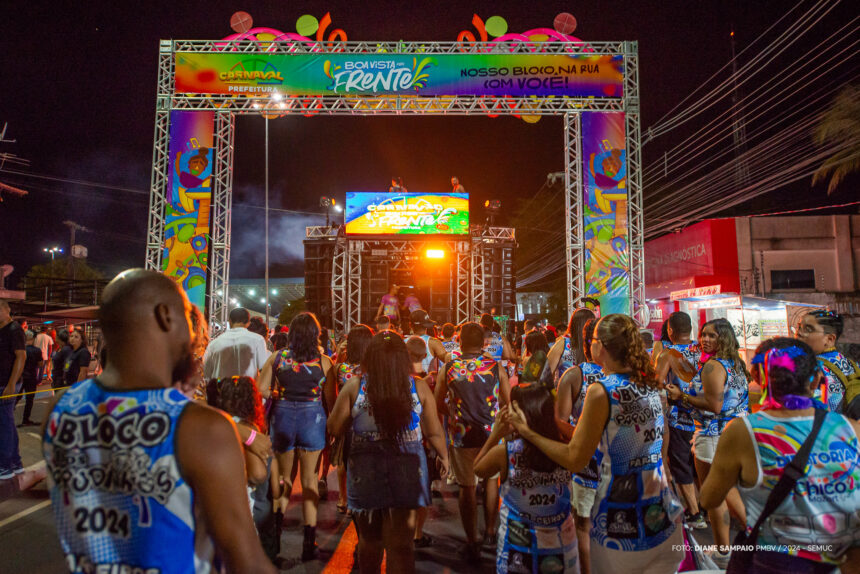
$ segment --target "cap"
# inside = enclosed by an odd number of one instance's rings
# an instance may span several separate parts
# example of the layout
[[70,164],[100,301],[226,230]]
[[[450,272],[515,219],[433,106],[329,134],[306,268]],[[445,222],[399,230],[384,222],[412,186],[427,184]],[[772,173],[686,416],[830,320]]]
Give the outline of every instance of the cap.
[[436,324],[430,317],[428,313],[425,310],[420,309],[413,311],[410,315],[410,323],[422,325],[427,327],[432,326]]

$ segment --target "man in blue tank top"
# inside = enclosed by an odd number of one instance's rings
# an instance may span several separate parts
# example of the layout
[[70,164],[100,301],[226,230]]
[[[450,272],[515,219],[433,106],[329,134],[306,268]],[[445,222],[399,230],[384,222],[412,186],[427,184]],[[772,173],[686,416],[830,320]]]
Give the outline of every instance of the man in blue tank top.
[[70,572],[115,572],[204,573],[213,571],[215,551],[231,572],[275,573],[257,539],[248,504],[243,455],[234,424],[222,413],[187,399],[174,385],[189,378],[197,367],[191,350],[190,303],[174,281],[154,271],[130,270],[119,275],[104,291],[99,317],[110,359],[99,378],[80,381],[63,394],[52,408],[43,433],[43,450],[47,465],[48,481],[60,541]]

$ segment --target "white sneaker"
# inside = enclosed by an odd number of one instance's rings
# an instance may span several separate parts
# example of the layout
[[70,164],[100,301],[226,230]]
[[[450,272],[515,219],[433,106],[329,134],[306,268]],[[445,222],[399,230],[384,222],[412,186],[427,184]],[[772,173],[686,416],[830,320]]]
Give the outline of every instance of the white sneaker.
[[711,553],[710,557],[714,563],[718,568],[722,570],[726,570],[731,557],[731,551],[724,553],[718,550]]
[[4,470],[0,471],[0,480],[7,480],[13,478],[15,475],[14,471],[10,470]]

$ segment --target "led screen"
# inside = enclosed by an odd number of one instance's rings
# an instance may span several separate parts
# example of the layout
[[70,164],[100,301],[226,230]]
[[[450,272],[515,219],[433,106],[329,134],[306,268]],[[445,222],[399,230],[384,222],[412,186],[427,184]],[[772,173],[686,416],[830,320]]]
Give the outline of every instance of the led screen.
[[347,192],[345,217],[346,233],[351,234],[381,235],[396,234],[467,234],[469,230],[469,202],[467,193],[445,193],[435,194],[368,192]]

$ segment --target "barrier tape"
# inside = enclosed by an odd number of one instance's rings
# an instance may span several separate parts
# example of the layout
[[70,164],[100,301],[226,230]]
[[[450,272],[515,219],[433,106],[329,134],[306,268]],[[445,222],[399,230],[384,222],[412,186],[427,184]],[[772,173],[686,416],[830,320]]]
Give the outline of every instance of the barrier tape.
[[0,400],[11,398],[26,396],[26,395],[42,393],[57,391],[65,389],[70,388],[71,385],[64,386],[55,388],[53,387],[46,389],[31,391],[0,396]]

